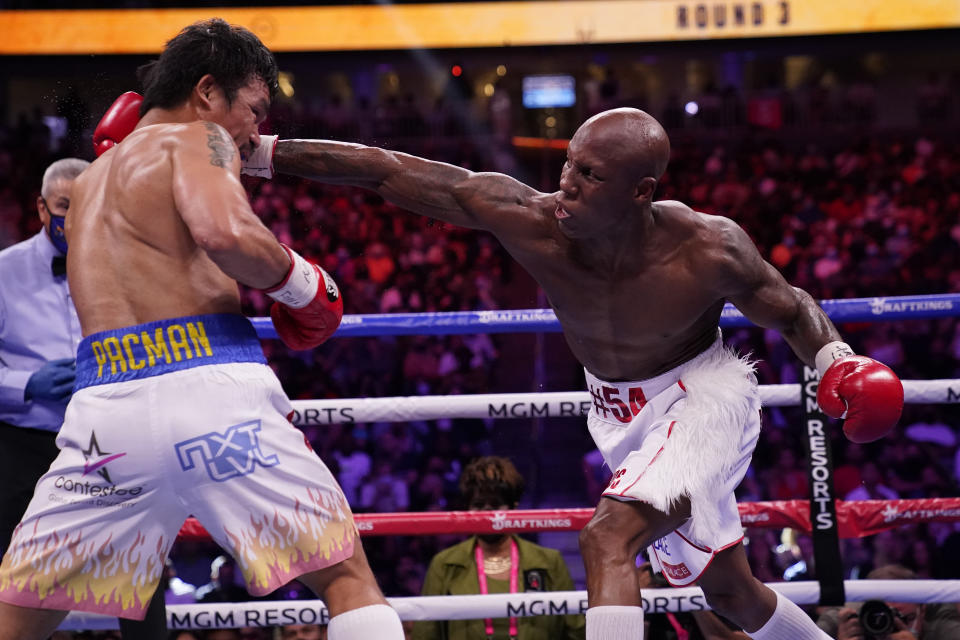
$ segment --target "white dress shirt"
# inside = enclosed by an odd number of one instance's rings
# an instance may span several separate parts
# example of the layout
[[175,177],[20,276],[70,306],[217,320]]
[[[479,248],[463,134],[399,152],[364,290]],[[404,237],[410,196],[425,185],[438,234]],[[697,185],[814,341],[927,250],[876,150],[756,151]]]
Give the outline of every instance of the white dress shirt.
[[29,378],[47,361],[76,357],[77,348],[82,336],[79,321],[69,291],[66,276],[54,277],[51,268],[52,259],[59,254],[43,229],[31,238],[0,251],[0,420],[17,426],[57,432],[63,423],[65,404],[24,400],[24,391]]

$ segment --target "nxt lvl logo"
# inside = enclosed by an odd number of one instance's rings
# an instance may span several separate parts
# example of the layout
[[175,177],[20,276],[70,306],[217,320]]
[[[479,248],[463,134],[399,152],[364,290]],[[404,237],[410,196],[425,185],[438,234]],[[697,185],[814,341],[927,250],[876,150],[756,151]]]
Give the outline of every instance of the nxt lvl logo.
[[105,464],[126,455],[126,453],[115,453],[105,452],[101,450],[96,438],[95,432],[91,432],[91,438],[87,449],[81,450],[84,456],[84,466],[82,475],[85,476],[89,473],[95,471],[109,483],[113,484]]
[[186,471],[194,468],[202,462],[206,467],[208,474],[215,481],[220,482],[252,473],[257,464],[266,467],[276,466],[280,462],[276,455],[266,455],[260,448],[258,433],[262,430],[260,420],[230,426],[224,433],[212,432],[175,444],[175,447],[182,469]]

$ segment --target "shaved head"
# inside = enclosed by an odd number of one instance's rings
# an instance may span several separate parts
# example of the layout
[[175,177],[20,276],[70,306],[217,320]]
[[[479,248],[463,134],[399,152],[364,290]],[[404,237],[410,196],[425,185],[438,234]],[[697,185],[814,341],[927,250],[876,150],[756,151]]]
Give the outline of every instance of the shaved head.
[[645,112],[634,108],[618,108],[599,113],[583,123],[574,136],[586,144],[603,146],[608,157],[612,157],[623,171],[629,171],[637,181],[648,176],[659,180],[667,166],[670,154],[670,144],[666,132],[657,120]]

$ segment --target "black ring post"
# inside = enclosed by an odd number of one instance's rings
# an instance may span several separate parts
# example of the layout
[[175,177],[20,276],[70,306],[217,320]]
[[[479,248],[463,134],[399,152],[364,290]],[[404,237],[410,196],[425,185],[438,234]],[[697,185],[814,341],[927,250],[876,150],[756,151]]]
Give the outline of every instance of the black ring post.
[[810,497],[810,514],[816,575],[820,588],[819,604],[827,606],[841,606],[846,603],[843,579],[843,567],[840,554],[838,528],[833,481],[833,463],[826,416],[820,410],[816,396],[820,376],[816,369],[801,364],[801,405],[804,421],[804,444],[807,456]]

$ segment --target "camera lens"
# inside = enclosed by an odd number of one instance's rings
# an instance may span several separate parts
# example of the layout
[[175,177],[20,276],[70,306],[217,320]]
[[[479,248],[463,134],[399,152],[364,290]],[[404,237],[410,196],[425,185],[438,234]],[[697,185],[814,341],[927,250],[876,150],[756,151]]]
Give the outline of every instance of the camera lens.
[[892,610],[885,602],[878,600],[871,600],[863,603],[860,610],[859,615],[860,622],[865,632],[874,635],[880,635],[888,633],[894,630],[894,614]]

